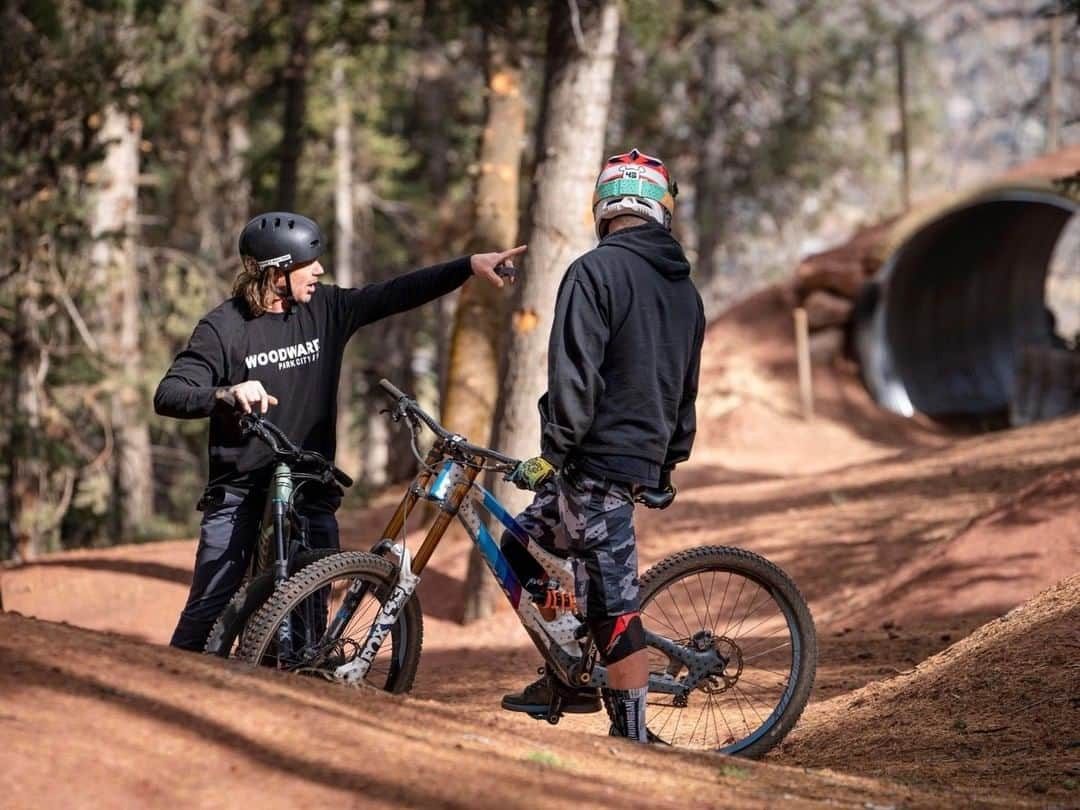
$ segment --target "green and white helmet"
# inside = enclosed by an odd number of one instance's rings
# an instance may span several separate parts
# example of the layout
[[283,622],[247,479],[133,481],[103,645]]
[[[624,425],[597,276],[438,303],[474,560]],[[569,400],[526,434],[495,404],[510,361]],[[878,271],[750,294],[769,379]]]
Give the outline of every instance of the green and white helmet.
[[633,149],[627,153],[615,155],[608,158],[598,177],[593,198],[593,213],[597,238],[602,238],[606,235],[609,221],[620,215],[632,215],[657,222],[670,229],[678,188],[662,161]]

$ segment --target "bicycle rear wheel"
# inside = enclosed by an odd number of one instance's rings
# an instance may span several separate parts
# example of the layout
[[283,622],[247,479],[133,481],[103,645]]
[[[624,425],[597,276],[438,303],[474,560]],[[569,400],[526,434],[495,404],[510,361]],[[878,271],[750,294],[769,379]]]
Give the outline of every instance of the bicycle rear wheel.
[[[388,599],[395,584],[395,567],[384,558],[365,552],[339,552],[309,565],[287,580],[252,617],[237,654],[248,663],[271,665],[282,670],[330,676],[334,670],[351,661],[358,655],[384,602]],[[422,615],[418,597],[415,592],[402,608],[398,618],[371,665],[365,680],[369,685],[394,693],[407,692],[411,687],[417,670],[422,644]],[[324,630],[336,615],[354,583],[363,584],[363,596],[338,637],[332,640],[324,639]],[[288,622],[292,648],[287,654],[279,654],[278,643],[284,622]]]
[[[745,550],[716,546],[690,549],[671,555],[650,568],[642,578],[642,622],[648,630],[699,652],[713,648],[724,662],[687,695],[649,694],[646,720],[651,738],[674,746],[758,758],[777,745],[795,724],[806,705],[813,685],[817,657],[816,634],[810,611],[794,583],[783,571],[762,557]],[[650,671],[680,677],[688,674],[684,666],[656,648],[648,647]]]

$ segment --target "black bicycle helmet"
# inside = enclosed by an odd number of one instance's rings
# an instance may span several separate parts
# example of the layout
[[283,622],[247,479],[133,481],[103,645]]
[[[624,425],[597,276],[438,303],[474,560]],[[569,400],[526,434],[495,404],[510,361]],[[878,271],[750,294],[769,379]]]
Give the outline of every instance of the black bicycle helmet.
[[259,271],[273,266],[287,271],[294,265],[312,261],[322,255],[324,240],[318,224],[309,218],[291,212],[269,212],[255,217],[243,228],[239,240],[239,251],[245,263],[254,262]]

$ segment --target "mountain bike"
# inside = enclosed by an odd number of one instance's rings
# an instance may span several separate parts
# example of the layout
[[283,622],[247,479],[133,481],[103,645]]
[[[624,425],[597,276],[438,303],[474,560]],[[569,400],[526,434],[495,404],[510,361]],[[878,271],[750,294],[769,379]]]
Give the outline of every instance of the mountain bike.
[[[274,462],[258,536],[243,584],[215,622],[204,648],[206,653],[227,657],[235,653],[249,619],[254,613],[287,578],[309,564],[336,553],[338,549],[312,549],[308,542],[307,520],[295,508],[295,498],[307,483],[314,482],[323,487],[335,483],[346,489],[353,484],[352,479],[319,453],[302,449],[293,444],[280,428],[256,413],[239,415],[239,425],[243,436],[253,436],[267,445],[273,454]],[[291,645],[291,625],[286,621],[280,632],[283,642]],[[300,625],[303,630],[316,626],[311,622]],[[316,610],[313,602],[306,610]]]
[[[545,667],[567,688],[605,687],[608,672],[598,660],[596,645],[573,599],[573,562],[540,548],[477,478],[485,470],[509,475],[519,462],[448,431],[385,379],[379,384],[393,400],[392,418],[407,422],[421,467],[372,552],[341,552],[312,563],[288,579],[252,617],[237,654],[251,663],[271,661],[279,669],[320,675],[343,684],[366,684],[395,693],[409,690],[415,676],[422,644],[422,611],[415,589],[425,567],[453,519],[461,520],[545,661]],[[775,746],[794,725],[807,703],[813,682],[817,655],[815,629],[807,604],[790,578],[768,560],[743,549],[707,545],[678,552],[653,565],[641,578],[641,609],[650,663],[647,723],[651,741],[756,758]],[[544,569],[544,577],[521,580],[483,520],[483,512],[503,526]],[[318,594],[321,614],[309,645],[273,650],[283,624],[291,621],[294,631],[305,621],[303,609]],[[405,519],[421,499],[433,502],[439,511],[415,555],[405,546]],[[562,717],[562,695],[553,689],[552,703],[542,717],[555,724]],[[436,437],[426,456],[420,456],[417,438],[425,425]],[[638,492],[637,501],[661,506],[665,495],[654,490]]]

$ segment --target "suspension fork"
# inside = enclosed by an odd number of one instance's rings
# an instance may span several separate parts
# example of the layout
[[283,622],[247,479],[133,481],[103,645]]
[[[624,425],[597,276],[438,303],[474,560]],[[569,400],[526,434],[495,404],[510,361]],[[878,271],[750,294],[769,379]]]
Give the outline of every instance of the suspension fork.
[[458,513],[460,505],[467,495],[480,471],[478,465],[465,468],[455,484],[440,505],[440,513],[430,528],[416,556],[410,560],[409,555],[403,544],[398,580],[373,622],[367,638],[359,654],[351,661],[335,670],[334,676],[348,683],[356,683],[365,677],[381,645],[397,620],[400,611],[415,590],[420,578],[420,573],[444,535],[450,523]]
[[[440,439],[431,447],[424,461],[424,468],[414,480],[391,517],[378,542],[372,548],[370,552],[385,557],[387,552],[393,549],[394,541],[403,530],[407,519],[420,499],[426,495],[427,488],[435,474],[434,470],[443,457],[444,442]],[[335,641],[339,638],[369,589],[369,583],[357,578],[350,586],[343,597],[341,605],[328,626],[323,642]]]
[[285,537],[289,505],[293,491],[291,471],[286,464],[277,464],[274,470],[271,482],[271,510],[275,547],[275,558],[273,566],[275,585],[278,585],[288,577],[288,551]]
[[[288,517],[289,504],[293,493],[293,484],[291,471],[287,464],[280,463],[275,466],[271,482],[271,496],[270,509],[272,517],[275,546],[275,559],[273,569],[276,590],[288,577],[288,569],[289,565],[285,534]],[[293,649],[291,616],[287,616],[280,626],[278,633],[279,658],[287,660],[291,658]]]

